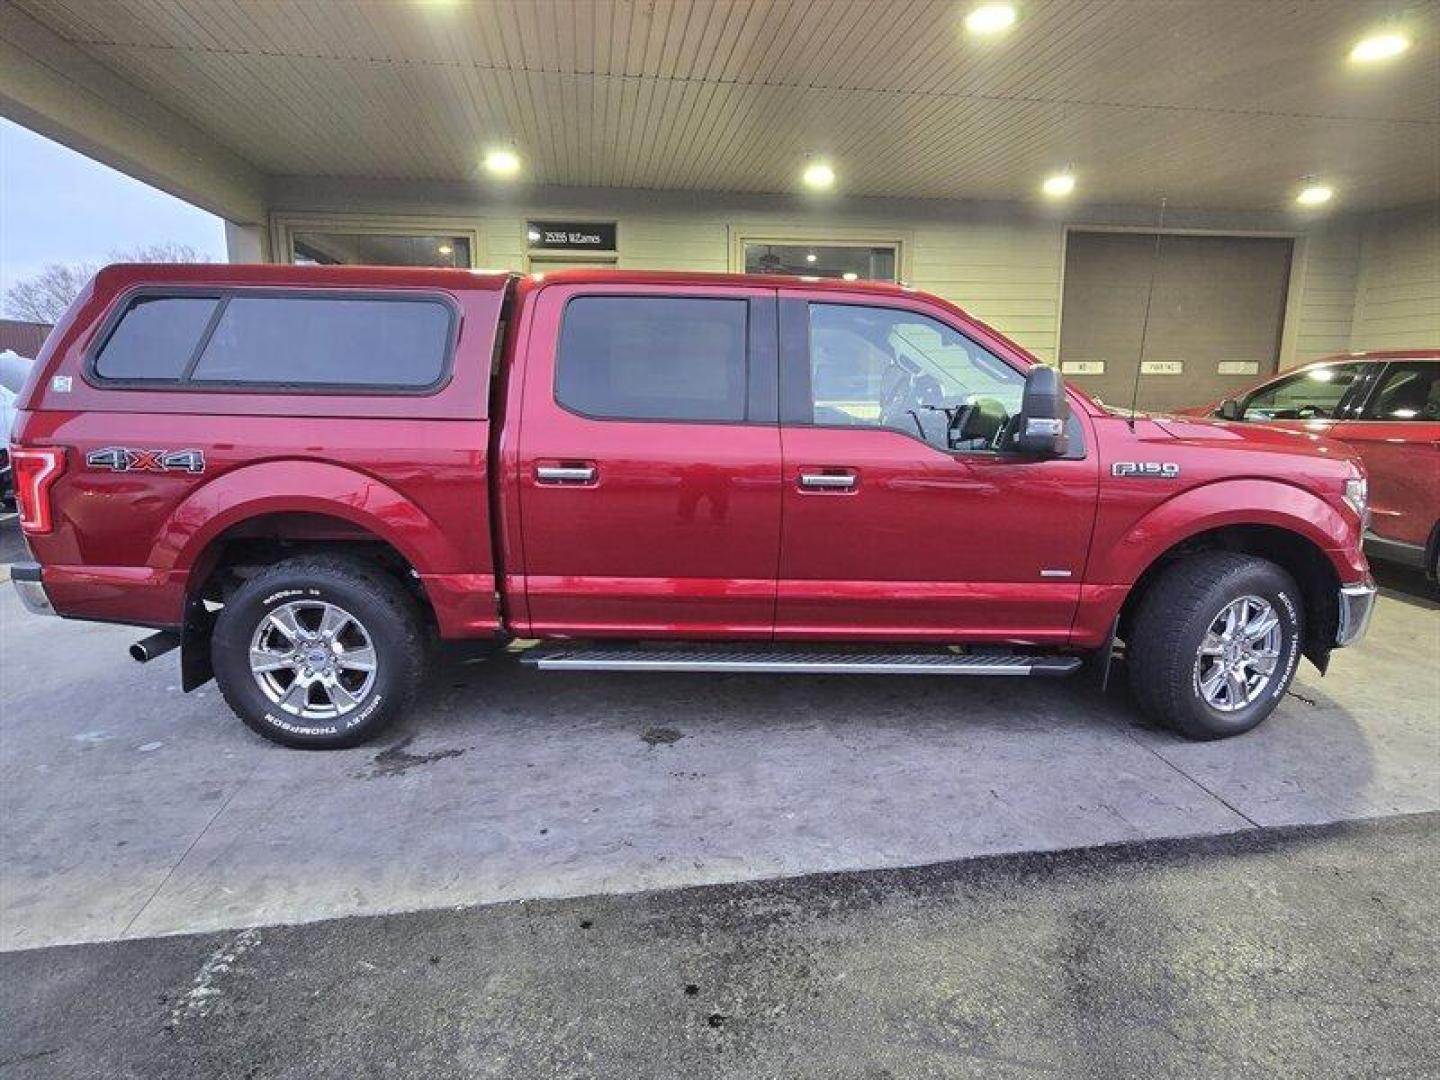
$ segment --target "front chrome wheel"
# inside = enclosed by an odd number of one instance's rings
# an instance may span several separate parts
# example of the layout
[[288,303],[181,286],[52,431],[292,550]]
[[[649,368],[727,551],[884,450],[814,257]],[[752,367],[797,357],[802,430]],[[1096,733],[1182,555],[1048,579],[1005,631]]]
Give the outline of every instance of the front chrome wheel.
[[250,641],[249,664],[252,676],[266,698],[289,715],[308,721],[327,721],[342,717],[359,707],[374,686],[379,666],[372,637],[362,622],[347,610],[328,602],[303,600],[283,604],[266,613],[257,626]]
[[1283,635],[1280,618],[1271,604],[1260,596],[1248,595],[1227,604],[1212,621],[1200,644],[1195,671],[1198,690],[1208,705],[1222,712],[1235,712],[1253,703],[1270,686],[1281,654]]

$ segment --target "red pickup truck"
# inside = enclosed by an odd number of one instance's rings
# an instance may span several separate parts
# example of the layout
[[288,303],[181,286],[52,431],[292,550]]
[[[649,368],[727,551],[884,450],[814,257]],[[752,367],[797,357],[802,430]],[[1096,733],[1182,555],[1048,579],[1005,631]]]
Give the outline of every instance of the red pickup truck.
[[523,656],[541,670],[1066,675],[1092,656],[1104,672],[1119,641],[1140,710],[1196,739],[1238,734],[1262,721],[1285,693],[1302,654],[1318,666],[1364,631],[1376,594],[1360,544],[1367,512],[1365,474],[1346,448],[1307,434],[1194,419],[1114,416],[1008,340],[947,302],[905,287],[778,277],[575,271],[527,277],[411,268],[150,265],[105,268],[53,331],[23,393],[11,448],[23,530],[36,561],[10,573],[29,610],[155,628],[131,650],[142,661],[179,645],[185,690],[214,676],[231,707],[261,735],[298,748],[355,745],[393,721],[420,685],[431,639],[543,639]]

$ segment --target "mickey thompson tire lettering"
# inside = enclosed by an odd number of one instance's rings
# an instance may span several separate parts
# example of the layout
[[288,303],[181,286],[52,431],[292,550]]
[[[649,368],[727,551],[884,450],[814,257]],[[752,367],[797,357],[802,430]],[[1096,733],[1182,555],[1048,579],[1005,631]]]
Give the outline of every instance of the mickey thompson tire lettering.
[[[217,683],[227,703],[252,730],[277,743],[298,748],[323,749],[353,746],[373,738],[404,712],[422,682],[425,652],[421,618],[411,597],[400,583],[377,567],[355,558],[321,555],[294,558],[272,565],[246,581],[225,604],[217,619],[212,640],[212,657]],[[250,648],[257,626],[273,612],[299,600],[338,606],[361,622],[371,638],[375,657],[374,682],[352,711],[327,719],[308,720],[281,710],[262,690],[251,668]]]
[[[1261,723],[1285,696],[1297,668],[1303,637],[1303,608],[1298,587],[1284,568],[1258,557],[1226,551],[1207,551],[1184,557],[1162,571],[1139,601],[1126,644],[1131,690],[1142,713],[1192,739],[1212,739],[1242,733]],[[1198,688],[1199,650],[1210,626],[1227,605],[1243,597],[1257,597],[1267,602],[1279,617],[1280,641],[1271,679],[1250,703],[1227,712],[1212,706]]]

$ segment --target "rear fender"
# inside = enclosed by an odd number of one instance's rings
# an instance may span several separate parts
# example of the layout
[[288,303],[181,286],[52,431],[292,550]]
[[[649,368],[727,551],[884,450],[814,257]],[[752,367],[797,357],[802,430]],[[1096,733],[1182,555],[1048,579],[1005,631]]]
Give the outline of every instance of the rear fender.
[[413,502],[378,479],[356,470],[321,462],[291,460],[266,462],[233,469],[198,488],[177,506],[160,531],[148,564],[175,577],[187,576],[201,560],[213,541],[225,530],[245,520],[274,513],[299,512],[328,515],[353,524],[392,545],[419,574],[455,573],[464,569],[460,555],[438,524]]

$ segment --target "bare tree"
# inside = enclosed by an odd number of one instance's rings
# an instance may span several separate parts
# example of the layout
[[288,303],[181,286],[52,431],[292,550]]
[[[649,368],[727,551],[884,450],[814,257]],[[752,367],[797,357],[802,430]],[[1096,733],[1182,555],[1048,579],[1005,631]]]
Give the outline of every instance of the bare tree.
[[[99,268],[91,264],[50,264],[34,275],[18,282],[5,293],[5,311],[8,316],[26,321],[54,324]],[[195,263],[205,261],[206,257],[190,245],[174,243],[161,243],[139,247],[125,252],[112,252],[110,262],[149,263]]]

